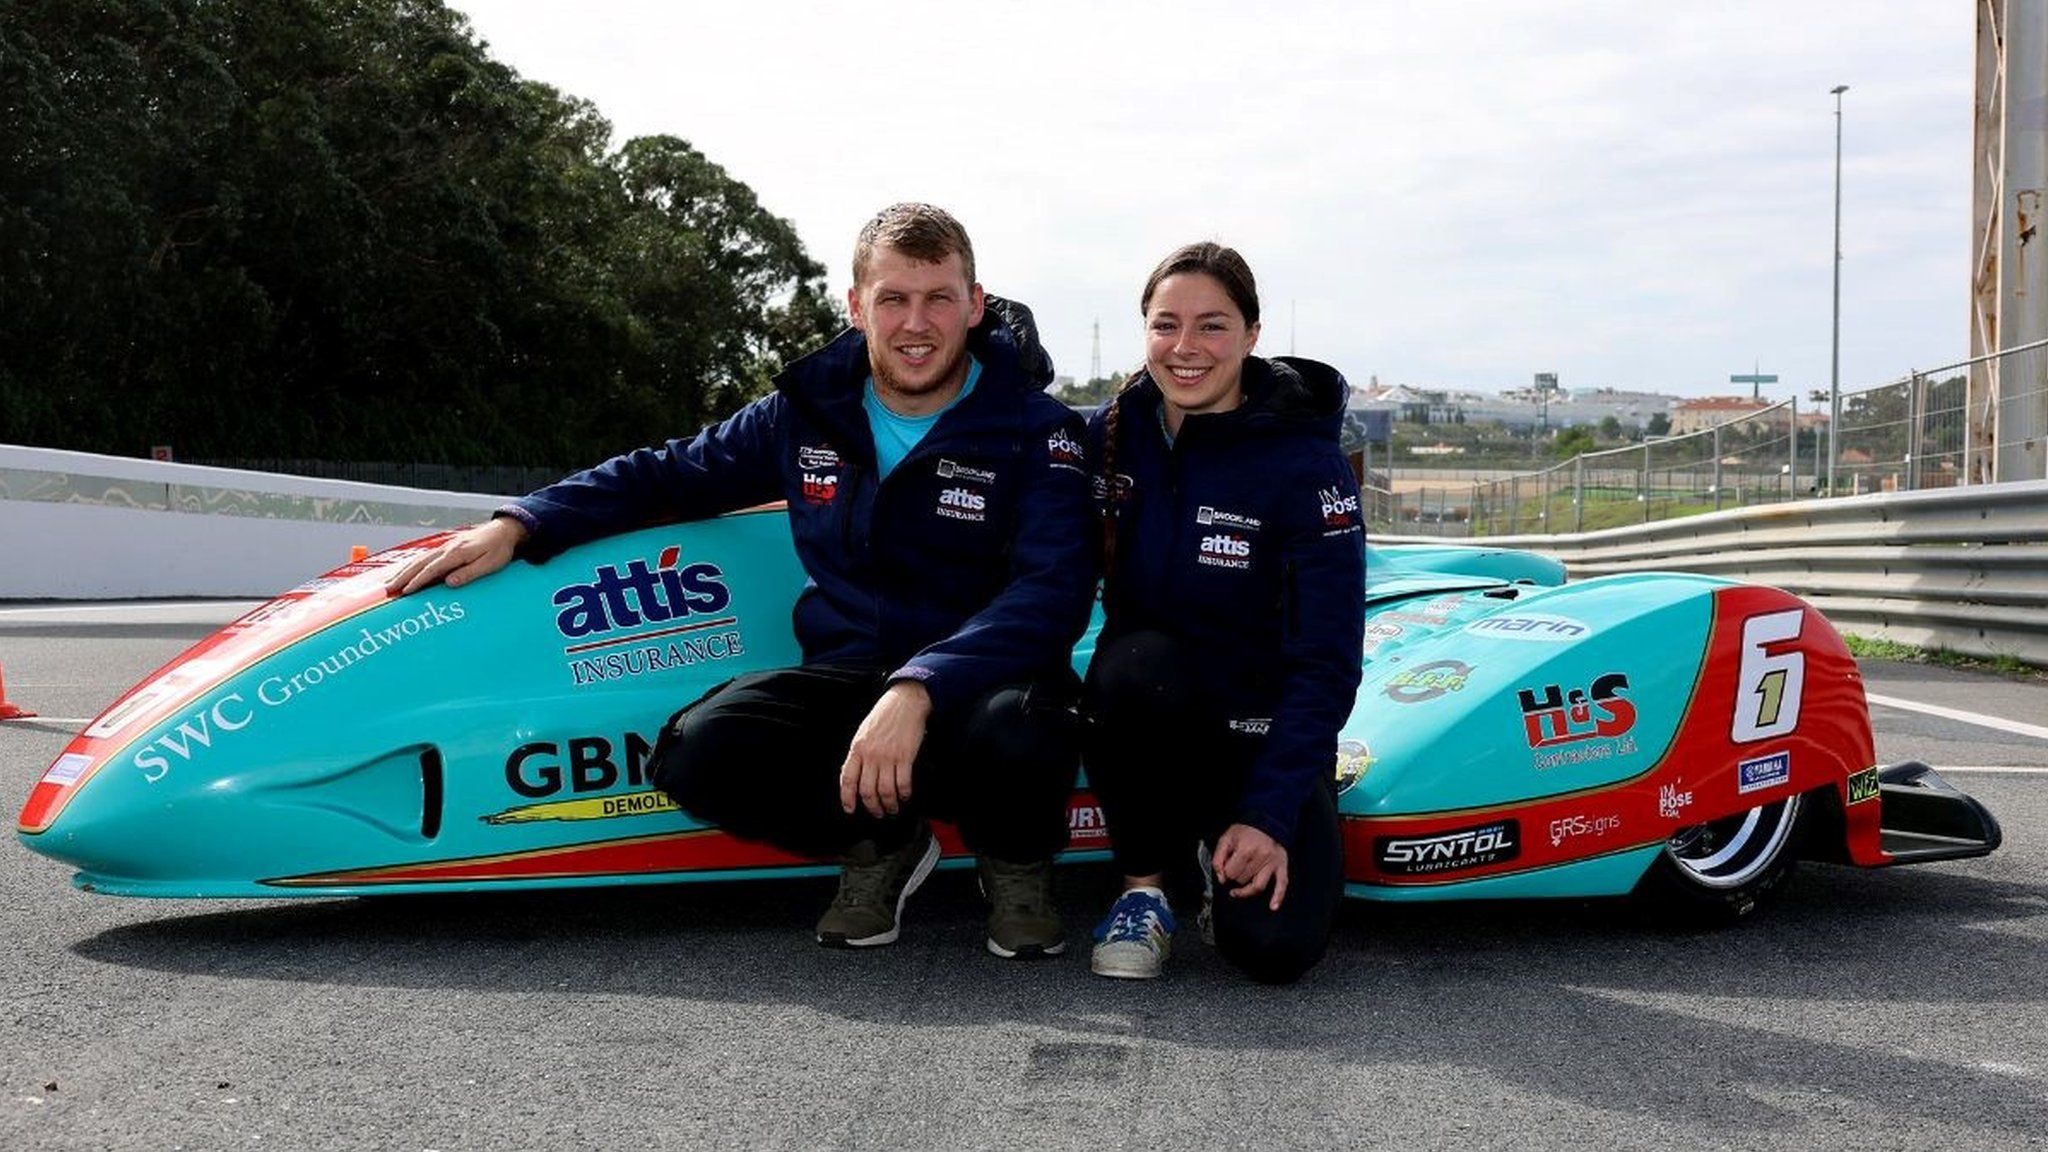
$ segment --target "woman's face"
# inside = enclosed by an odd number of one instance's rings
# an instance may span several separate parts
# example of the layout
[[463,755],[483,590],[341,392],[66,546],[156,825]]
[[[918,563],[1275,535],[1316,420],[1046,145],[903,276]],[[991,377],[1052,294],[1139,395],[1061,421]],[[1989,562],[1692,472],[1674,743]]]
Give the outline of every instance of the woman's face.
[[1220,281],[1205,273],[1189,272],[1169,276],[1158,283],[1145,313],[1148,372],[1164,393],[1170,430],[1177,432],[1180,417],[1188,414],[1227,411],[1242,401],[1241,373],[1244,360],[1256,343],[1259,325],[1248,325]]

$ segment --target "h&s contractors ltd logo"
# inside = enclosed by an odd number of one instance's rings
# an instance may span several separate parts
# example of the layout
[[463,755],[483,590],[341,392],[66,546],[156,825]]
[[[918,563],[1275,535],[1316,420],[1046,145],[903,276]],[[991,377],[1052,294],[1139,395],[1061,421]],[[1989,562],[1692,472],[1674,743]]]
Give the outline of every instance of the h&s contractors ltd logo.
[[1597,677],[1587,689],[1566,689],[1554,683],[1539,689],[1519,689],[1518,699],[1524,719],[1526,742],[1533,749],[1603,737],[1618,737],[1630,730],[1636,719],[1636,707],[1624,696],[1629,684],[1626,674],[1610,673]]
[[551,602],[558,608],[557,631],[574,642],[563,649],[576,685],[649,674],[744,654],[744,645],[737,616],[727,614],[733,600],[722,570],[711,561],[679,565],[680,548],[672,545],[662,551],[652,569],[645,560],[631,560],[622,572],[614,565],[597,565],[591,581],[563,586],[555,591]]

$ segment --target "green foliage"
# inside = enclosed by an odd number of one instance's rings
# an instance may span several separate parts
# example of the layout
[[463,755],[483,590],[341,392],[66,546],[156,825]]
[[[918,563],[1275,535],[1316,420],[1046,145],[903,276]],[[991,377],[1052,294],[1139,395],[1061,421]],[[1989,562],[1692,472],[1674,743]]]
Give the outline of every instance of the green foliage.
[[589,104],[522,78],[484,53],[462,16],[434,0],[0,0],[0,380],[0,440],[138,454],[151,443],[173,443],[184,456],[293,456],[557,465],[584,461],[715,418],[764,389],[774,365],[837,329],[842,319],[789,224],[761,208],[752,192],[678,138],[647,137],[609,154],[610,126]]
[[1090,379],[1084,384],[1075,384],[1060,392],[1058,398],[1064,403],[1078,407],[1098,407],[1123,387],[1126,377],[1117,373],[1109,376]]
[[1552,455],[1559,459],[1568,459],[1597,449],[1594,433],[1588,428],[1581,426],[1574,426],[1559,433],[1552,442],[1550,451]]
[[1656,412],[1651,415],[1646,423],[1645,432],[1647,436],[1660,437],[1670,435],[1671,421],[1667,412]]

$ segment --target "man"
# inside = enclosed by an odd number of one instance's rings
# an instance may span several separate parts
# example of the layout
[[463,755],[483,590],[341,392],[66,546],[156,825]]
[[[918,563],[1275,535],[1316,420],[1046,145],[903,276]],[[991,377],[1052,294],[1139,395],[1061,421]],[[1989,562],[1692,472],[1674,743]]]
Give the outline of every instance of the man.
[[442,580],[455,587],[502,568],[516,555],[539,561],[570,546],[662,518],[693,519],[783,498],[808,582],[793,612],[802,665],[737,677],[674,716],[655,754],[655,781],[686,810],[731,832],[804,853],[842,857],[841,888],[815,930],[825,946],[868,947],[896,940],[902,906],[939,858],[926,815],[953,819],[976,854],[990,910],[986,947],[1004,958],[1059,954],[1065,938],[1050,896],[1050,858],[1066,841],[1065,813],[1077,766],[1070,650],[1087,624],[1094,578],[1080,418],[1042,393],[1052,374],[1025,308],[983,295],[966,231],[945,211],[923,204],[895,204],[866,224],[855,245],[850,329],[777,375],[774,392],[692,439],[625,454],[515,502],[394,575],[389,588],[403,594]]

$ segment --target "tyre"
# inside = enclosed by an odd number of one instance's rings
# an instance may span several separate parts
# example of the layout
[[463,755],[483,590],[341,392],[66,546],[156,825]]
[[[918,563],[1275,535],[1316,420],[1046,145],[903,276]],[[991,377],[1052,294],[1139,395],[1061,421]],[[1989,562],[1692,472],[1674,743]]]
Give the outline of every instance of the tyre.
[[1787,881],[1798,858],[1805,798],[1795,794],[1709,823],[1682,828],[1670,838],[1637,889],[1637,897],[1650,917],[1672,926],[1700,928],[1725,926],[1751,914]]

